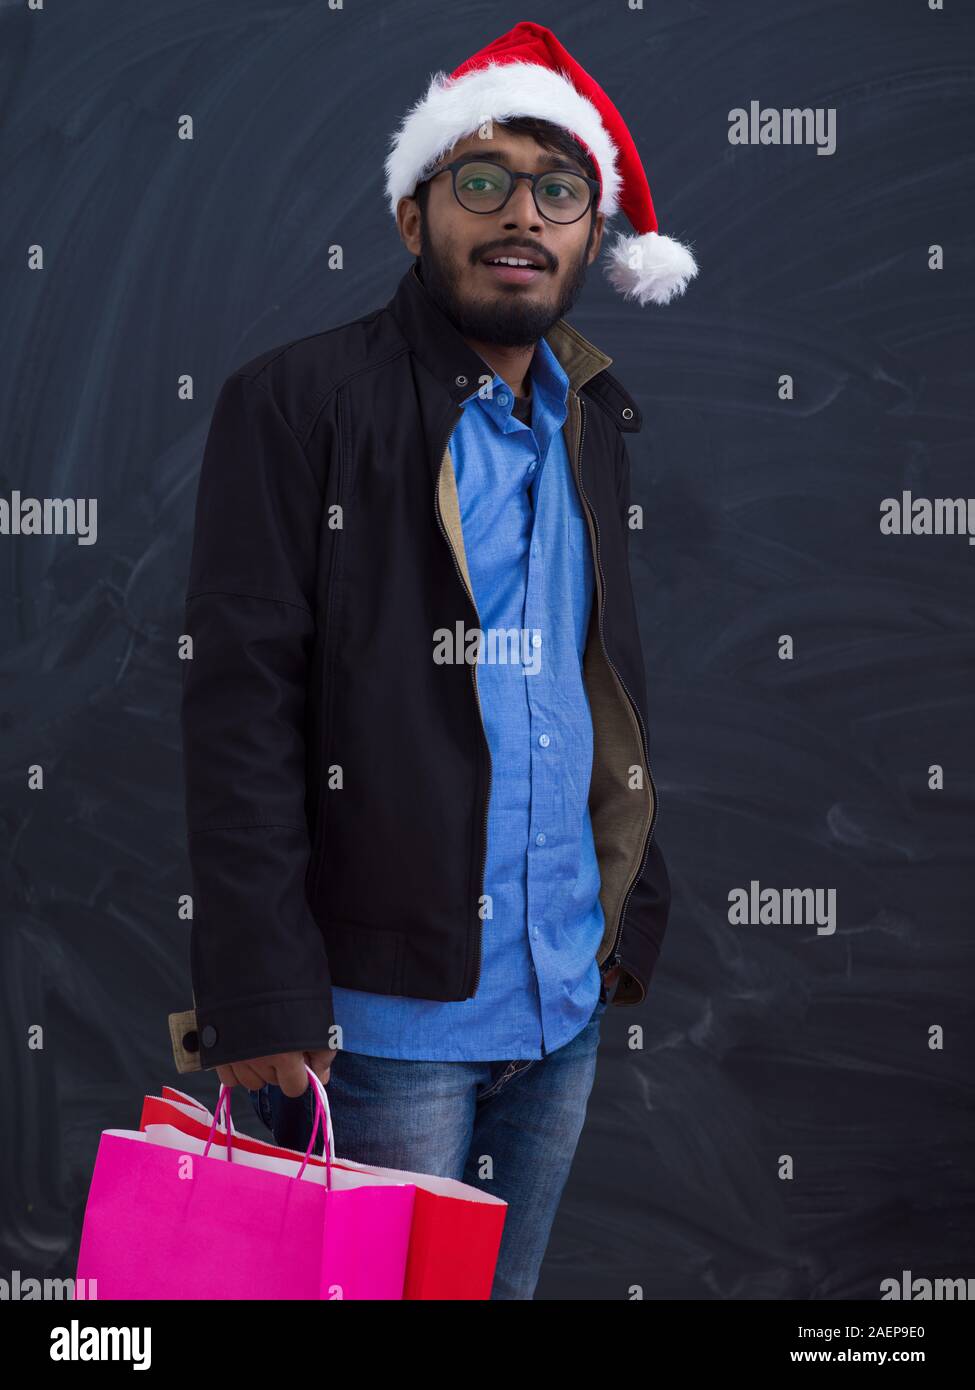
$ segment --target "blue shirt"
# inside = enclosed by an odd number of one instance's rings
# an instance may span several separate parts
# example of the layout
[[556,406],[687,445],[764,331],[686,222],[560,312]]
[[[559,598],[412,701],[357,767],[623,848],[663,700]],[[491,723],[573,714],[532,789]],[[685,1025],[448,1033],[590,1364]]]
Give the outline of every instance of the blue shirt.
[[[492,763],[483,894],[489,899],[491,915],[482,920],[481,974],[474,998],[445,1002],[375,994],[333,986],[334,1016],[346,1051],[400,1059],[485,1061],[539,1058],[569,1042],[588,1023],[599,996],[601,975],[595,958],[604,930],[599,874],[588,803],[593,751],[592,722],[581,668],[595,585],[589,537],[562,430],[567,414],[568,378],[546,341],[540,339],[531,364],[533,409],[530,428],[512,415],[513,392],[497,374],[488,394],[472,394],[450,439],[467,563],[486,647],[475,674]],[[524,633],[526,644],[487,643],[491,629]]]

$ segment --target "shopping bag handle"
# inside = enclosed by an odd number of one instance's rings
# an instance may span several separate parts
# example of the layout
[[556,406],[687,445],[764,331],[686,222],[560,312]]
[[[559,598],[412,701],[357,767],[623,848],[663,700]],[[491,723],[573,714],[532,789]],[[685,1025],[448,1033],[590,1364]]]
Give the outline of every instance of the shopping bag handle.
[[324,1155],[326,1174],[326,1188],[331,1189],[331,1163],[334,1157],[334,1136],[329,1103],[326,1088],[314,1071],[306,1063],[305,1068],[309,1078],[309,1083],[314,1089],[316,1106],[314,1122],[306,1154],[296,1177],[300,1178],[309,1160],[318,1130],[320,1122],[323,1122],[324,1140]]
[[232,1132],[230,1104],[230,1089],[221,1083],[220,1089],[203,1155],[204,1157],[208,1156],[215,1132],[217,1130],[221,1109],[224,1109],[225,1126],[227,1142],[227,1160],[232,1161]]
[[[327,1189],[331,1188],[331,1163],[334,1156],[334,1137],[330,1109],[326,1089],[316,1074],[306,1063],[305,1068],[315,1096],[315,1115],[307,1150],[296,1178],[301,1178],[308,1163],[319,1127],[320,1122],[324,1119],[324,1162]],[[203,1153],[204,1157],[208,1156],[218,1125],[221,1109],[224,1113],[228,1162],[232,1161],[231,1087],[221,1084],[211,1126]]]

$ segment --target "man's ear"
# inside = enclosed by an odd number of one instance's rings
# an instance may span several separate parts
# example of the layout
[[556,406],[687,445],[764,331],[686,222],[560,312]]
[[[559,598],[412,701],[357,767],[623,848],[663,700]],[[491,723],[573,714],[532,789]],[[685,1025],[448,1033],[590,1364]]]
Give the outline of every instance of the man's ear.
[[606,219],[604,213],[597,213],[595,217],[592,243],[591,243],[587,262],[587,266],[592,264],[599,255]]
[[403,244],[410,253],[418,257],[421,253],[422,214],[416,199],[411,196],[404,196],[398,201],[396,215],[397,225]]

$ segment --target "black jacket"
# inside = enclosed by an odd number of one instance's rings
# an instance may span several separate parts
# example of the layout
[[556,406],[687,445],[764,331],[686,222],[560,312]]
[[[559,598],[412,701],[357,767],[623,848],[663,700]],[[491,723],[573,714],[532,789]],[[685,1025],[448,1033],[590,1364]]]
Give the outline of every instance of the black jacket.
[[[473,664],[439,665],[431,658],[436,628],[481,627],[469,584],[449,440],[465,399],[495,375],[431,299],[412,264],[387,306],[350,323],[278,347],[241,366],[223,384],[214,411],[200,475],[185,621],[193,652],[185,662],[181,717],[193,907],[191,954],[194,1008],[169,1016],[174,1055],[180,1071],[330,1045],[331,986],[445,1001],[462,1000],[476,993],[481,959],[481,903],[491,771]],[[604,971],[617,961],[624,967],[613,1005],[638,1004],[645,996],[666,926],[670,892],[665,863],[652,836],[658,806],[647,754],[644,668],[628,564],[629,465],[625,436],[642,426],[638,406],[606,368],[612,361],[562,319],[546,338],[570,379],[566,436],[595,552],[596,591],[583,665],[595,736],[589,801],[607,926],[597,957]]]

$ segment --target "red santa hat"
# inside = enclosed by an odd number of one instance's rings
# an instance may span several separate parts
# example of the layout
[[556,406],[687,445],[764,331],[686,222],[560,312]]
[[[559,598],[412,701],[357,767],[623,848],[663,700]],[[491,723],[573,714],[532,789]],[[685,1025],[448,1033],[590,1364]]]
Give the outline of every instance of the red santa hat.
[[425,173],[461,139],[476,132],[486,122],[524,116],[540,118],[565,128],[585,146],[596,166],[601,188],[597,210],[610,217],[622,210],[633,229],[633,235],[621,231],[608,251],[604,270],[612,283],[627,299],[664,304],[683,292],[699,268],[688,246],[660,234],[646,174],[637,149],[622,116],[604,91],[544,26],[523,20],[449,73],[435,72],[424,96],[406,113],[385,162],[387,199],[394,218],[399,198],[412,195]]

